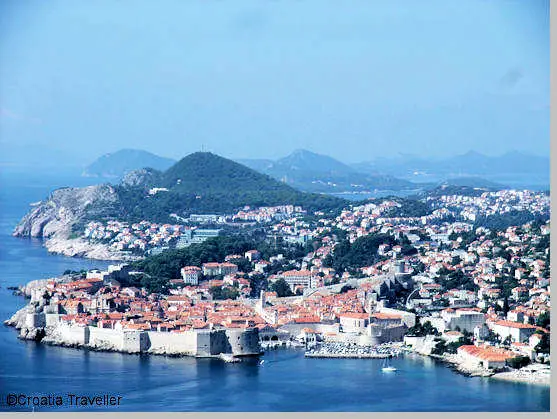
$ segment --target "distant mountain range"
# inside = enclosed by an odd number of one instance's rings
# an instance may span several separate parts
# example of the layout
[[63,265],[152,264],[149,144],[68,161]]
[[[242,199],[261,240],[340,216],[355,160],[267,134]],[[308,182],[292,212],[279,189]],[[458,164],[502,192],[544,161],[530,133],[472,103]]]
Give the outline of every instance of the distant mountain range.
[[408,181],[400,179],[390,175],[375,173],[369,174],[360,171],[331,157],[304,150],[297,150],[285,157],[277,160],[240,159],[236,161],[299,189],[307,191],[325,193],[337,193],[349,191],[360,192],[378,189],[383,190],[399,190],[415,188],[417,186]]
[[158,156],[147,151],[134,149],[123,149],[113,153],[108,153],[100,157],[85,168],[82,175],[88,177],[113,178],[121,178],[126,174],[134,170],[144,168],[150,168],[163,171],[167,169],[175,163],[175,160]]
[[[237,159],[237,163],[241,164],[301,191],[332,194],[348,193],[353,194],[363,194],[367,192],[382,191],[404,192],[430,189],[442,184],[494,189],[509,187],[549,188],[549,158],[529,155],[518,152],[510,152],[499,156],[491,157],[472,151],[465,154],[444,159],[427,159],[408,156],[402,156],[395,158],[377,158],[371,161],[348,165],[329,156],[299,149],[285,157],[276,160],[266,159]],[[177,162],[140,150],[125,149],[117,152],[103,155],[84,170],[83,175],[109,179],[119,179],[135,169],[148,168],[163,172]],[[196,172],[188,172],[190,177],[195,178]],[[188,182],[188,177],[184,177],[183,182]]]
[[466,178],[470,179],[482,177],[489,181],[506,184],[513,187],[520,187],[520,185],[549,185],[550,161],[548,157],[534,156],[515,151],[492,157],[471,151],[465,154],[443,159],[427,159],[408,156],[403,156],[396,158],[378,158],[371,161],[355,164],[351,167],[361,172],[372,174],[381,173],[399,177],[414,182],[438,182],[453,178]]

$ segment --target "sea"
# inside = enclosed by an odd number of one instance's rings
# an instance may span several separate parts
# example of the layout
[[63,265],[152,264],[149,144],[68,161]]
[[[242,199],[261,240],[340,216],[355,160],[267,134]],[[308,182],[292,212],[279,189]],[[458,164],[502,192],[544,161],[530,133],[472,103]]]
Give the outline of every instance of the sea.
[[[269,351],[260,357],[229,365],[219,360],[109,353],[49,346],[38,343],[17,340],[17,331],[2,324],[0,330],[0,411],[307,411],[489,411],[550,411],[550,391],[548,387],[498,381],[477,377],[466,377],[456,373],[437,361],[416,355],[406,355],[393,359],[392,364],[398,370],[393,373],[382,373],[382,360],[364,359],[323,359],[305,358],[301,349],[281,349]],[[15,296],[7,288],[34,280],[58,275],[67,269],[104,268],[110,263],[48,254],[39,241],[11,237],[12,229],[29,208],[29,204],[46,198],[53,188],[65,186],[82,186],[96,183],[94,179],[86,179],[73,176],[1,173],[0,179],[0,319],[5,320],[27,303],[23,297]],[[119,405],[82,406],[71,403],[70,395],[90,397],[108,395],[120,400]],[[49,397],[62,399],[61,406],[41,406],[39,397]]]

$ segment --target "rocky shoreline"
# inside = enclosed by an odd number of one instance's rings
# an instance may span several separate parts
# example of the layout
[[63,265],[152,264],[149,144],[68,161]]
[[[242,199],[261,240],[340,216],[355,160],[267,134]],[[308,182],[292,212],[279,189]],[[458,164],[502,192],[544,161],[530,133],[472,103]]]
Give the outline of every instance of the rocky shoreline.
[[515,370],[517,371],[502,372],[494,374],[491,378],[498,380],[516,382],[526,384],[546,386],[550,386],[551,382],[551,378],[550,374],[524,373],[519,370]]
[[[432,354],[428,355],[420,354],[418,355],[427,356],[445,364],[449,368],[456,373],[460,374],[467,377],[482,377],[492,379],[526,384],[550,386],[550,373],[529,373],[523,371],[529,368],[527,367],[519,370],[503,371],[498,372],[490,371],[480,368],[472,368],[461,363],[457,356],[453,354],[436,355]],[[415,351],[407,350],[408,352],[415,353]]]
[[77,257],[84,258],[107,261],[131,261],[141,259],[141,256],[133,256],[124,253],[111,250],[105,245],[101,243],[91,243],[85,240],[79,238],[75,239],[69,239],[57,237],[54,237],[46,240],[44,244],[47,250],[51,253],[58,254],[70,257]]
[[79,188],[61,188],[52,192],[48,198],[43,201],[33,204],[32,208],[21,220],[14,229],[13,236],[17,237],[38,238],[44,239],[44,245],[49,252],[71,257],[80,257],[99,260],[105,260],[120,261],[138,259],[125,253],[109,249],[107,245],[100,243],[92,243],[80,238],[72,238],[72,229],[78,223],[82,222],[90,213],[92,206],[102,204],[111,205],[118,201],[117,193],[112,186],[106,184]]

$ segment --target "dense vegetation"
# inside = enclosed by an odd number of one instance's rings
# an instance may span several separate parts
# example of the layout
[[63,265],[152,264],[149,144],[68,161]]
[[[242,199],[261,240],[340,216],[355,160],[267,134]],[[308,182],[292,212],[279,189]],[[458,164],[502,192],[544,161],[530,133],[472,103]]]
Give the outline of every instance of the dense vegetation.
[[506,361],[506,364],[512,368],[517,369],[519,369],[526,366],[531,363],[530,362],[530,358],[526,356],[517,356]]
[[[96,207],[94,204],[89,207],[87,215],[74,230],[81,231],[86,222],[94,220],[100,221],[113,218],[134,222],[146,219],[155,222],[173,222],[169,215],[174,213],[183,216],[187,216],[193,213],[214,213],[221,214],[230,213],[240,209],[247,205],[253,207],[291,204],[301,206],[310,212],[318,210],[337,211],[348,204],[345,200],[327,195],[302,192],[272,178],[229,160],[210,153],[194,153],[185,157],[166,171],[150,177],[143,183],[123,183],[114,186],[119,198],[117,202],[110,204],[104,202]],[[169,190],[150,195],[147,191],[152,187],[164,187]]]
[[437,282],[444,287],[443,288],[448,290],[455,289],[464,289],[470,291],[476,291],[477,287],[474,283],[472,277],[465,274],[462,270],[458,269],[451,272],[440,272],[440,276]]
[[358,238],[352,243],[345,239],[339,242],[335,247],[333,254],[327,256],[324,260],[325,266],[332,267],[338,272],[343,272],[350,269],[359,268],[372,265],[381,259],[377,252],[380,245],[385,244],[393,246],[399,244],[394,236],[386,234],[371,234]]
[[167,187],[173,192],[182,196],[189,197],[188,207],[197,210],[220,212],[228,211],[248,205],[253,206],[261,206],[287,204],[300,205],[311,210],[336,208],[347,203],[343,200],[330,196],[324,195],[303,193],[266,175],[257,172],[237,163],[210,153],[194,153],[187,156],[163,173],[161,186]]
[[387,216],[390,217],[418,217],[425,216],[431,214],[432,210],[428,204],[422,201],[416,199],[404,198],[394,198],[393,200],[399,203],[401,206],[394,207],[388,211]]
[[531,212],[526,210],[522,211],[514,210],[504,214],[496,214],[489,216],[481,216],[476,219],[474,227],[483,227],[499,231],[504,230],[511,226],[520,226],[532,221],[537,223],[549,220],[549,214],[534,214]]
[[[283,254],[285,260],[298,259],[306,255],[312,247],[311,242],[305,246],[279,242],[269,242],[263,239],[255,239],[246,235],[237,235],[235,236],[221,236],[209,239],[202,243],[194,244],[186,248],[167,250],[159,254],[132,263],[132,269],[144,273],[127,285],[143,286],[152,292],[162,292],[166,290],[170,279],[180,278],[180,269],[185,266],[200,266],[204,263],[211,262],[223,262],[226,256],[232,254],[243,255],[247,250],[258,249],[261,253],[263,258],[267,259],[274,254]],[[255,275],[251,280],[252,293],[255,297],[266,284],[262,275]],[[241,260],[238,265],[240,269],[247,269],[246,260]],[[290,266],[286,264],[282,269],[286,269]]]
[[421,336],[419,337],[430,335],[440,335],[440,332],[434,327],[432,325],[430,321],[427,321],[422,324],[418,322],[412,327],[408,329],[407,335],[412,336]]
[[[194,153],[184,158],[158,177],[159,181],[155,184],[126,185],[122,184],[115,187],[120,199],[118,203],[90,214],[88,220],[114,217],[131,221],[139,221],[144,219],[161,222],[171,222],[169,215],[173,213],[186,216],[193,213],[202,213],[206,212],[224,214],[240,209],[247,205],[254,207],[287,204],[300,205],[311,212],[317,210],[337,210],[346,205],[346,201],[328,195],[312,194],[302,192],[239,164],[210,153]],[[146,192],[151,186],[166,187],[169,191],[150,195]]]
[[291,290],[288,284],[284,279],[280,278],[271,285],[270,290],[276,292],[278,297],[287,297],[292,296],[294,295]]

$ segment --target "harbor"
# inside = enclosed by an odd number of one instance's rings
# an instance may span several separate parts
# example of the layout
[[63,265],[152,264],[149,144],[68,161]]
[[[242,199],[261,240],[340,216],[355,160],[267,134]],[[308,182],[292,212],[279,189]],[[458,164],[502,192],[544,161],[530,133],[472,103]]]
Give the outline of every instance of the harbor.
[[332,343],[326,343],[307,349],[305,353],[305,357],[314,358],[345,358],[368,359],[380,359],[396,357],[400,354],[400,349],[396,346],[392,344],[384,344],[376,346],[362,346],[345,343],[336,342]]

